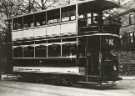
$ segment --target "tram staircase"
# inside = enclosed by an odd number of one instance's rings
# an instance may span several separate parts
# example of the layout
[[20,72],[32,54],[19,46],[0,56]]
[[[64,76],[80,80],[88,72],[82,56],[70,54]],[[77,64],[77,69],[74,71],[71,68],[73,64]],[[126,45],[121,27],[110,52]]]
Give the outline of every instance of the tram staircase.
[[135,75],[135,51],[132,51],[128,52],[121,52],[120,55],[120,71],[121,75],[131,75],[129,76],[134,75]]

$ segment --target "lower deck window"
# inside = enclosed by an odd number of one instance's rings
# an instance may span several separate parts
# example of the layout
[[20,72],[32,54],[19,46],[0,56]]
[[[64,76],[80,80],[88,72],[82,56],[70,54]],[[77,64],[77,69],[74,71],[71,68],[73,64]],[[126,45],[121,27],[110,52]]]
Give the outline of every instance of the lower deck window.
[[34,47],[32,46],[27,46],[29,47],[25,47],[24,50],[24,57],[34,57]]
[[23,55],[23,48],[21,47],[17,47],[13,49],[13,56],[16,57],[22,57]]
[[62,47],[63,51],[62,49],[63,56],[75,56],[77,52],[76,53],[77,48],[76,44],[72,44],[68,43],[70,44],[64,44]]
[[36,47],[35,48],[35,57],[46,57],[46,46],[41,45]]
[[48,56],[51,57],[57,56],[61,56],[61,46],[57,44],[52,44],[54,45],[49,45],[48,48]]

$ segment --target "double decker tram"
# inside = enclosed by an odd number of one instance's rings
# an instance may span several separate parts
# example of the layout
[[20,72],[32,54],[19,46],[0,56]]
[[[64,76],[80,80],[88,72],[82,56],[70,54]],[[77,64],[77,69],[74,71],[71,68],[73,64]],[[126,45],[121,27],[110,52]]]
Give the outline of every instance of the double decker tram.
[[106,18],[103,11],[114,8],[119,6],[113,2],[105,0],[91,0],[89,1],[78,2],[74,4],[58,8],[46,10],[39,12],[16,17],[8,20],[11,24],[12,32],[12,53],[13,59],[12,57],[13,62],[12,64],[14,73],[22,76],[23,78],[32,80],[36,79],[41,80],[41,79],[48,80],[48,79],[56,82],[58,80],[62,82],[75,82],[84,83],[95,82],[99,84],[107,83],[111,81],[116,81],[120,79],[118,73],[119,60],[118,59],[118,53],[120,44],[119,31],[119,25],[109,23],[105,23]]

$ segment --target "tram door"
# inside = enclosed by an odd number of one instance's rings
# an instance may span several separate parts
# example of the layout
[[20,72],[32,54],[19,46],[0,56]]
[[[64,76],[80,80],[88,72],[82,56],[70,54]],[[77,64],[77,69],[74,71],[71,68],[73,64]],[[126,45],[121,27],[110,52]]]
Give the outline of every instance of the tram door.
[[87,75],[90,75],[88,76],[93,75],[91,76],[95,75],[99,75],[99,43],[100,43],[98,39],[94,37],[87,37],[87,38],[86,42],[87,40],[86,49],[87,63],[87,67],[86,65],[87,69]]

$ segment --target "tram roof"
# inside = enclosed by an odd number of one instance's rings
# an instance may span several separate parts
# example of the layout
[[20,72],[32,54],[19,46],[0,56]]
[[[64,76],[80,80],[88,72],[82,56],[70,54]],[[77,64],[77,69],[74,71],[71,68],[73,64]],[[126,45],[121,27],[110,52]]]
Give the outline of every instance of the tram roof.
[[87,10],[89,7],[89,10],[94,11],[101,11],[109,9],[116,8],[120,7],[119,4],[114,3],[113,1],[105,0],[91,0],[93,1],[89,1],[88,3],[81,4],[83,5],[80,4],[80,9]]

